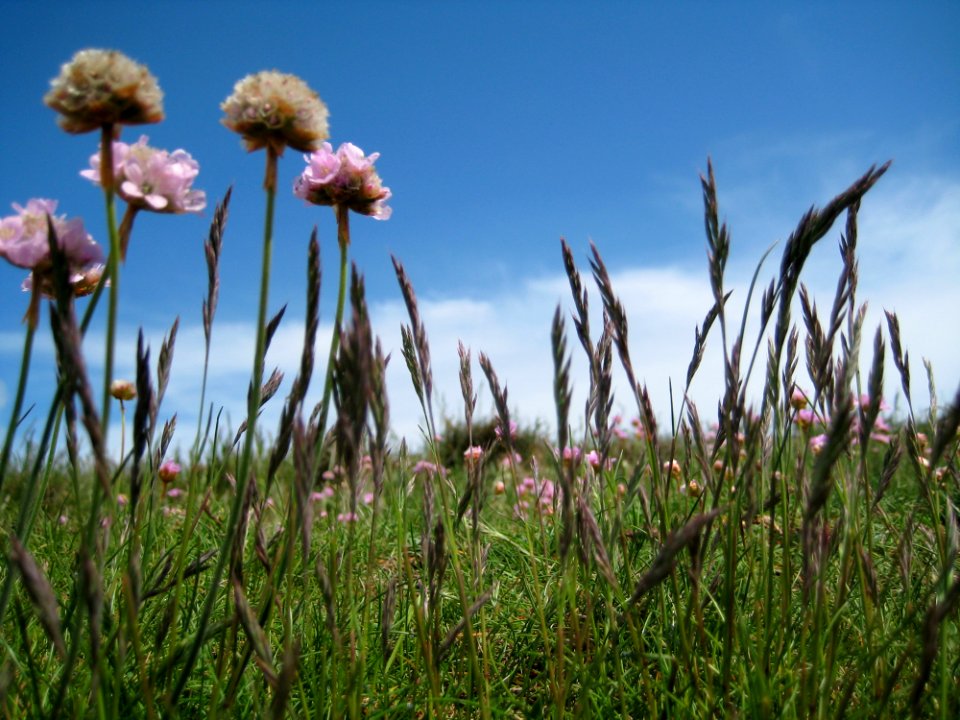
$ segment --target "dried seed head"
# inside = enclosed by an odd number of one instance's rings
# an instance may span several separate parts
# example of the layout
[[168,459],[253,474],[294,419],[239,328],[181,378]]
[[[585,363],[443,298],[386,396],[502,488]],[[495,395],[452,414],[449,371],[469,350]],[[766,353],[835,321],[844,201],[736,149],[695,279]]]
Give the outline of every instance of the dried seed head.
[[124,401],[132,399],[136,397],[136,388],[133,382],[126,380],[118,379],[111,382],[110,389],[110,394],[116,399]]
[[242,135],[248,152],[270,146],[279,156],[287,146],[305,152],[315,151],[329,135],[328,122],[328,109],[316,93],[301,79],[296,76],[275,71],[265,71],[245,77],[236,83],[233,93],[220,105],[225,115],[221,122],[229,129]]
[[51,88],[44,98],[44,103],[62,115],[57,122],[66,132],[77,134],[98,130],[106,125],[119,124],[135,125],[160,122],[164,117],[162,103],[163,95],[154,76],[143,66],[118,51],[95,49],[86,49],[77,53],[71,61],[63,65],[59,76],[51,81]]

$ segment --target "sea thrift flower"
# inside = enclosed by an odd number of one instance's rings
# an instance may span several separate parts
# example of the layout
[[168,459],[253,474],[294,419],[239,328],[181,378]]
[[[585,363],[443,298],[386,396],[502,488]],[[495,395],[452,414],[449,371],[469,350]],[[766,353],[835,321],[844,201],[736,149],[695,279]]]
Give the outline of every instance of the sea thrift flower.
[[700,496],[701,490],[699,484],[694,480],[692,480],[688,483],[682,484],[678,490],[682,494],[688,495],[695,498]]
[[573,446],[571,447],[564,447],[562,454],[562,461],[564,465],[577,465],[581,462],[582,453],[581,448]]
[[183,496],[184,492],[182,488],[171,488],[166,492],[166,496],[168,499],[175,500]]
[[795,386],[791,395],[790,404],[795,410],[803,410],[808,405],[807,397],[800,388]]
[[[125,202],[135,208],[161,213],[177,214],[202,211],[206,206],[206,197],[203,191],[191,189],[192,184],[199,172],[199,165],[188,152],[178,148],[171,153],[147,145],[148,136],[141,136],[137,143],[131,145],[117,141],[113,142],[112,151],[114,167],[114,188]],[[81,172],[81,176],[97,184],[101,184],[101,154],[98,152],[90,157],[90,168]]]
[[815,454],[819,454],[826,445],[828,439],[826,434],[820,434],[813,437],[809,440],[809,449]]
[[483,449],[479,446],[473,446],[464,451],[464,460],[469,463],[473,462],[477,462],[483,457]]
[[70,273],[69,280],[76,295],[86,295],[93,291],[103,271],[104,254],[102,249],[85,230],[82,220],[78,218],[68,220],[63,216],[54,216],[58,201],[34,198],[24,206],[14,203],[13,207],[17,214],[0,219],[0,256],[15,266],[31,270],[31,274],[23,284],[24,291],[32,289],[36,281],[39,291],[49,296],[53,296],[53,285],[47,217],[51,218],[59,246],[65,254]]
[[501,466],[504,468],[509,468],[513,464],[517,465],[521,464],[523,460],[522,456],[518,453],[514,453],[512,458],[508,455],[504,455],[501,461]]
[[118,380],[111,381],[110,390],[111,396],[119,400],[124,401],[133,400],[136,396],[136,389],[134,383],[128,380]]
[[505,493],[505,483],[501,480],[499,480],[494,483],[494,493],[497,495],[501,495]]
[[814,411],[807,408],[799,410],[796,415],[796,424],[802,429],[807,429],[813,424],[815,417]]
[[352,512],[345,512],[337,515],[337,521],[341,523],[347,523],[354,522],[358,519],[356,514]]
[[668,473],[675,479],[680,479],[682,472],[682,468],[680,464],[677,460],[671,460],[671,461],[663,463],[662,467],[663,473]]
[[596,450],[591,450],[586,456],[586,461],[591,467],[595,469],[599,469],[601,464],[600,457]]
[[221,121],[227,128],[241,135],[248,152],[270,146],[279,156],[287,146],[303,152],[312,152],[329,136],[328,123],[328,109],[316,93],[299,77],[274,71],[264,71],[247,76],[236,83],[233,93],[220,105],[225,116]]
[[119,52],[99,49],[87,49],[77,53],[70,62],[63,65],[59,76],[51,81],[51,88],[44,98],[45,104],[62,115],[57,122],[66,132],[77,134],[97,130],[107,125],[121,124],[134,125],[160,122],[164,117],[162,104],[163,94],[147,68]]
[[385,203],[392,195],[390,189],[383,186],[381,180],[373,166],[379,156],[378,152],[366,157],[360,148],[350,143],[342,143],[335,154],[330,143],[324,142],[322,148],[306,156],[307,167],[294,183],[294,195],[314,205],[335,205],[344,206],[360,214],[371,216],[379,220],[387,220],[393,211]]
[[440,467],[433,463],[425,460],[419,460],[412,469],[414,474],[419,474],[423,473],[430,474],[438,474],[445,475],[445,469]]
[[309,499],[314,502],[327,500],[335,495],[333,488],[329,486],[325,486],[322,490],[312,492]]
[[181,471],[181,466],[177,463],[171,460],[167,460],[162,463],[158,469],[158,476],[163,483],[167,484],[174,481],[179,475]]

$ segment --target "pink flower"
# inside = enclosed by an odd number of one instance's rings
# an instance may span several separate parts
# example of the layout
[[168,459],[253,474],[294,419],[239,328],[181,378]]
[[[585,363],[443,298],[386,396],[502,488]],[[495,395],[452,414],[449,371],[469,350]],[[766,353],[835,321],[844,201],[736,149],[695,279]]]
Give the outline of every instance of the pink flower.
[[563,449],[562,454],[562,460],[564,465],[577,465],[581,462],[582,453],[581,448],[574,446],[568,446]]
[[307,167],[294,183],[294,195],[314,205],[342,205],[358,213],[371,216],[379,220],[387,220],[393,211],[385,203],[392,195],[389,188],[383,186],[381,180],[373,165],[380,153],[373,153],[366,157],[360,148],[350,143],[342,143],[334,154],[331,143],[324,142],[321,149],[305,156]]
[[167,460],[162,463],[158,469],[158,476],[163,483],[167,484],[175,480],[181,472],[181,466],[177,463],[171,460]]
[[181,497],[185,492],[180,488],[170,488],[166,493],[167,498],[172,499],[177,499]]
[[675,479],[679,479],[682,474],[682,468],[680,464],[677,460],[670,460],[672,461],[662,463],[662,469],[664,473],[668,473]]
[[[148,211],[177,214],[202,211],[206,206],[206,197],[203,191],[192,189],[192,184],[199,172],[199,165],[188,152],[178,149],[171,153],[148,146],[146,136],[141,136],[137,143],[131,145],[118,141],[113,142],[114,180],[116,192],[131,206]],[[90,157],[90,168],[79,174],[97,184],[101,183],[100,166],[100,152]]]
[[[600,457],[596,450],[591,450],[586,456],[586,461],[591,467],[595,469],[599,469],[601,464]],[[609,458],[607,463],[608,469],[611,465],[611,462]]]
[[790,401],[791,406],[798,410],[802,410],[807,407],[808,402],[806,394],[798,387],[794,386]]
[[347,523],[354,522],[358,519],[356,514],[352,512],[345,512],[337,515],[337,521],[341,523]]
[[815,454],[819,454],[826,445],[828,439],[826,434],[820,434],[813,437],[809,440],[809,449]]
[[369,505],[373,502],[374,498],[374,493],[368,492],[363,495],[362,499],[364,504]]
[[522,456],[518,453],[514,453],[512,458],[508,455],[504,455],[501,461],[501,466],[505,468],[509,468],[513,464],[520,465],[523,461]]
[[464,454],[465,461],[470,462],[476,462],[480,460],[483,455],[483,451],[482,447],[478,446],[472,446],[465,451]]
[[445,475],[446,473],[445,469],[440,467],[433,463],[425,460],[420,460],[413,466],[413,474],[419,474],[423,473],[428,474],[438,474]]
[[33,282],[38,282],[40,291],[48,295],[53,295],[47,216],[51,217],[58,243],[66,256],[70,272],[70,281],[76,295],[90,294],[95,287],[103,270],[104,254],[102,249],[85,230],[81,218],[67,219],[63,216],[54,216],[58,201],[45,199],[30,199],[25,207],[14,202],[13,207],[17,214],[0,219],[0,256],[15,266],[31,270],[31,274],[23,284],[25,290],[33,289]]
[[796,415],[796,422],[799,427],[803,429],[809,428],[813,423],[815,419],[814,411],[808,408],[806,408],[798,411]]
[[329,486],[325,486],[321,491],[315,491],[311,493],[310,498],[311,502],[317,502],[326,500],[334,496],[334,492],[333,488]]

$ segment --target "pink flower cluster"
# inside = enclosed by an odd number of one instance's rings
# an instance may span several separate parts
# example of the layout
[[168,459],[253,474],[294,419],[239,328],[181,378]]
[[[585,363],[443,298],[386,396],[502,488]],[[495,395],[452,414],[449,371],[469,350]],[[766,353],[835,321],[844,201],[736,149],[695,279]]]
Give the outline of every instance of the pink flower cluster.
[[553,514],[553,503],[556,491],[554,483],[549,480],[541,480],[531,477],[526,477],[517,487],[518,500],[513,509],[516,517],[524,519],[532,510],[549,515]]
[[[199,212],[206,208],[206,197],[204,191],[192,189],[192,185],[199,172],[199,165],[188,152],[178,149],[171,153],[147,145],[148,136],[141,136],[137,143],[131,145],[118,141],[113,142],[114,188],[127,203],[136,208],[161,213],[177,214]],[[100,157],[99,152],[90,157],[90,168],[79,174],[97,184],[101,184]]]
[[442,476],[446,476],[446,469],[431,462],[426,460],[420,460],[414,465],[412,470],[415,475],[423,473],[433,475],[439,474]]
[[321,149],[305,156],[307,167],[295,181],[294,194],[305,201],[317,205],[337,205],[344,206],[360,214],[371,216],[379,220],[387,220],[393,210],[384,203],[391,197],[391,190],[383,185],[374,167],[379,152],[366,157],[360,148],[350,143],[342,143],[335,153],[330,143],[324,142]]
[[[828,425],[829,418],[820,418],[814,410],[807,406],[806,396],[799,389],[795,389],[791,398],[791,404],[796,409],[795,422],[804,433],[809,433],[815,425]],[[892,429],[882,415],[878,414],[872,427],[869,440],[883,444],[890,444]],[[809,450],[817,455],[826,446],[827,436],[824,432],[810,437],[808,441]],[[860,413],[855,411],[851,428],[851,442],[858,444],[860,437]],[[873,399],[864,393],[856,401],[856,405],[865,412],[872,410]],[[888,411],[889,407],[883,399],[879,397],[877,409],[881,413]]]
[[54,215],[58,201],[34,198],[28,201],[26,207],[13,203],[16,214],[0,219],[0,256],[12,264],[32,271],[23,286],[25,290],[32,289],[34,281],[38,283],[38,288],[46,294],[52,295],[51,266],[47,216],[51,217],[59,245],[65,254],[70,270],[70,281],[77,295],[89,294],[94,289],[103,271],[104,254],[102,249],[85,230],[82,220],[78,218],[68,220],[63,216]]

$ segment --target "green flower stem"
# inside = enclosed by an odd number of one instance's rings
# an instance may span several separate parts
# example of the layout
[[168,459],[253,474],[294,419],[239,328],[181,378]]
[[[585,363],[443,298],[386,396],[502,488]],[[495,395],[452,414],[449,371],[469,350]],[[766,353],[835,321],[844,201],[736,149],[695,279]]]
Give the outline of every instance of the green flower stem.
[[333,370],[338,350],[346,294],[348,249],[350,244],[349,217],[349,210],[343,205],[334,206],[337,222],[340,257],[338,298],[326,374],[318,426],[317,453],[322,448],[333,383]]
[[247,424],[243,451],[239,462],[235,493],[228,522],[208,591],[199,619],[195,636],[170,699],[171,706],[175,705],[190,676],[206,636],[206,631],[214,606],[220,594],[220,585],[236,535],[248,487],[256,430],[256,422],[260,404],[266,340],[265,333],[268,300],[278,154],[273,146],[268,145],[264,188],[266,192],[266,213],[263,244],[261,282],[253,373],[249,395]]
[[100,161],[101,183],[104,192],[110,249],[106,273],[110,281],[104,367],[104,383],[101,424],[104,434],[104,443],[106,448],[111,400],[110,389],[113,371],[117,310],[119,291],[119,268],[121,249],[120,238],[117,227],[114,198],[113,155],[112,151],[113,133],[113,124],[105,124],[101,131],[101,156]]
[[[0,489],[2,489],[6,473],[7,466],[12,449],[13,440],[17,429],[28,377],[33,341],[37,322],[28,320],[26,324],[26,331],[17,390],[2,452],[0,456]],[[35,286],[31,295],[31,308],[35,304],[39,291]]]

